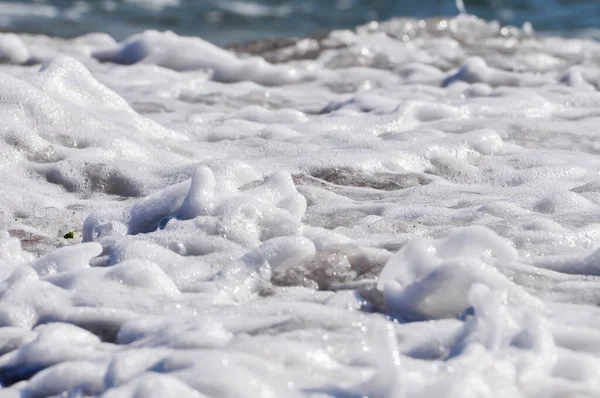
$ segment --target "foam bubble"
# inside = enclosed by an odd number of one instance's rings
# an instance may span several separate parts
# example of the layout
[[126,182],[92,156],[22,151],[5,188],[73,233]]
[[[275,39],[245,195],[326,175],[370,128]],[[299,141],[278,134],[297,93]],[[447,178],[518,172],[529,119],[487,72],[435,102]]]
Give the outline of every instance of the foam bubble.
[[196,38],[154,31],[142,32],[120,42],[100,33],[72,39],[0,34],[0,183],[0,272],[0,383],[9,396],[92,395],[101,396],[500,396],[599,395],[596,385],[600,336],[598,329],[598,170],[596,64],[600,46],[591,40],[544,36],[463,15],[450,19],[396,19],[298,41],[237,46],[235,53]]

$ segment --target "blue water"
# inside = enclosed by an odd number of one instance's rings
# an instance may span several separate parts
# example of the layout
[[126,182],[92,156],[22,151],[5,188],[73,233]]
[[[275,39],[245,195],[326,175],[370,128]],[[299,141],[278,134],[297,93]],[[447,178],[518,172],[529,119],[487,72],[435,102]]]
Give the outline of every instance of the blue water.
[[[454,0],[413,0],[397,1],[375,0],[288,0],[284,1],[270,0],[205,0],[40,0],[18,1],[0,1],[0,29],[8,31],[43,33],[55,36],[71,37],[94,31],[105,32],[120,40],[143,29],[172,30],[179,34],[199,36],[222,45],[272,37],[285,37],[302,36],[344,27],[353,27],[371,20],[384,20],[396,16],[430,17],[457,14],[457,9]],[[536,31],[568,33],[586,28],[600,28],[600,0],[463,0],[468,12],[489,19],[495,19],[504,24],[520,26],[526,21],[530,21]]]

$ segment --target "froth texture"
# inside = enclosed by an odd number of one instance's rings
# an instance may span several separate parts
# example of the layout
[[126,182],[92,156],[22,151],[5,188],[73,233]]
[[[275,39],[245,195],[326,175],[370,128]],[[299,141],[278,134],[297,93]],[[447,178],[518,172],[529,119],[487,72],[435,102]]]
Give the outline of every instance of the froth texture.
[[597,129],[599,45],[593,41],[544,36],[463,15],[453,19],[399,19],[277,45],[238,46],[228,51],[201,39],[154,31],[142,32],[120,42],[100,33],[67,40],[0,33],[0,259],[0,383],[6,396],[199,397],[554,397],[599,395],[600,325],[597,321],[600,193]]

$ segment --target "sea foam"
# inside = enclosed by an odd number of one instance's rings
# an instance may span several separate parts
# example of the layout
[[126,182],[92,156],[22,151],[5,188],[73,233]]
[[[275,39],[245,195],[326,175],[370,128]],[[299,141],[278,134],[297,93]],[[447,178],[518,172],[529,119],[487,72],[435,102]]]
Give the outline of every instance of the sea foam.
[[535,35],[530,29],[516,29],[463,14],[453,19],[397,19],[276,46],[240,46],[228,51],[201,39],[150,30],[118,42],[101,33],[68,40],[0,33],[0,182],[0,338],[0,380],[5,396],[204,397],[339,397],[598,396],[600,337],[598,281],[599,194],[597,61],[600,47],[595,41]]

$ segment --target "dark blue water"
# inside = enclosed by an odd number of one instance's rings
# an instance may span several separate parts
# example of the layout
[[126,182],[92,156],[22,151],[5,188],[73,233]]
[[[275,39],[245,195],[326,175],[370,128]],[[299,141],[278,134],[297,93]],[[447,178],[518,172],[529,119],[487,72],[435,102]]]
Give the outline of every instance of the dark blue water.
[[[397,16],[426,17],[456,15],[457,9],[454,0],[413,0],[397,1],[375,0],[289,0],[285,1],[271,0],[238,1],[228,0],[102,0],[36,0],[18,1],[0,1],[0,29],[11,31],[41,33],[57,36],[71,37],[94,31],[107,32],[118,40],[145,29],[172,30],[179,34],[199,36],[219,44],[236,43],[272,37],[293,37],[328,31],[334,28],[353,27],[371,20],[384,20]],[[520,26],[526,21],[530,21],[536,31],[568,33],[586,28],[600,28],[600,0],[463,0],[468,12],[484,18],[497,20],[504,24]]]

